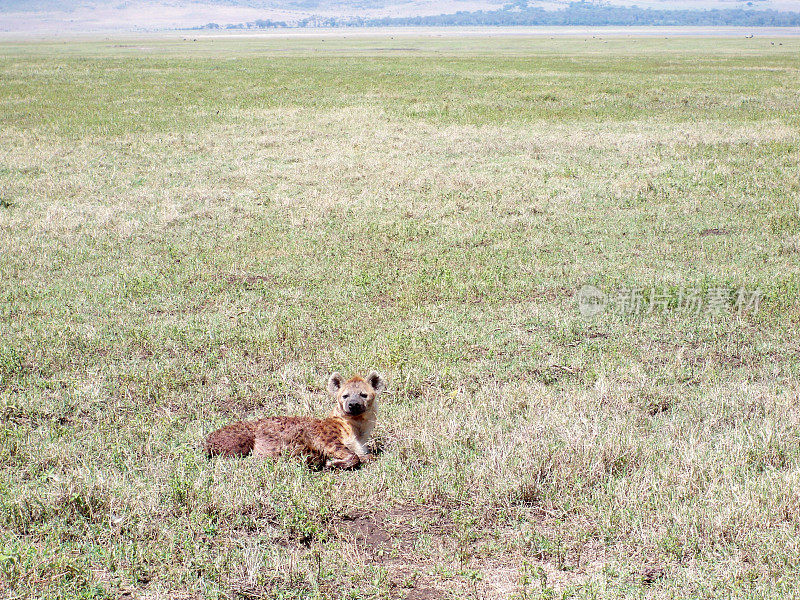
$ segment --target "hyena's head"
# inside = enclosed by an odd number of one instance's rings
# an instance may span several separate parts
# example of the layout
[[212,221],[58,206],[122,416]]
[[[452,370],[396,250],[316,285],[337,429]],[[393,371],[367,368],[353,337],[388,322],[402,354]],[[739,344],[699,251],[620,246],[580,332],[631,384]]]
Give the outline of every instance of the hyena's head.
[[353,417],[374,411],[376,407],[376,399],[379,393],[385,389],[385,383],[382,377],[376,372],[372,371],[366,378],[355,376],[346,381],[337,371],[330,376],[328,383],[328,390],[337,400],[337,410],[342,416]]

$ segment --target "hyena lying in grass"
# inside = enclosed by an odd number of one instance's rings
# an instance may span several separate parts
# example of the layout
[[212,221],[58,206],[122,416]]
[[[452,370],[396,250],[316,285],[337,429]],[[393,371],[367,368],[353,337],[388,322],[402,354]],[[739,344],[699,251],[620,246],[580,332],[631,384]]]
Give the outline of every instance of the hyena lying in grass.
[[327,419],[307,417],[269,417],[254,421],[243,421],[231,424],[209,434],[205,443],[205,450],[209,455],[238,456],[254,455],[262,457],[277,457],[283,455],[302,457],[310,467],[353,468],[373,458],[366,448],[365,444],[376,423],[377,395],[385,389],[385,382],[379,374],[373,371],[365,378],[355,376],[346,381],[336,372],[330,376],[327,387],[329,392],[336,398],[336,407]]

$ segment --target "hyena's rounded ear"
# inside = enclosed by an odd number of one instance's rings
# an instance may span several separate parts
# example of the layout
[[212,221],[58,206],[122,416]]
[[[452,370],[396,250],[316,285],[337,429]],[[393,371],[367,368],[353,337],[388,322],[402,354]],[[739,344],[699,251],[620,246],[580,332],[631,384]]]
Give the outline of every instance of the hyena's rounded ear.
[[381,375],[374,371],[371,371],[367,377],[366,380],[373,388],[376,392],[380,393],[385,390],[386,386],[385,380],[381,376]]
[[327,389],[332,395],[336,395],[341,387],[343,382],[343,378],[341,374],[337,372],[335,372],[330,375],[327,385]]

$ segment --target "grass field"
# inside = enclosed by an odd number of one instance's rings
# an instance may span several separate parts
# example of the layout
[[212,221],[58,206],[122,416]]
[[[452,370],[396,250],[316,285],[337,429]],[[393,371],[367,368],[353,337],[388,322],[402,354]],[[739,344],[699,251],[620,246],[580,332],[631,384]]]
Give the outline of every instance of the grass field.
[[[795,598],[800,584],[800,182],[800,39],[625,39],[543,38],[181,39],[157,38],[0,43],[0,598],[509,598]],[[207,460],[199,447],[204,434],[231,420],[268,415],[326,413],[331,407],[323,387],[330,371],[363,372],[375,368],[388,377],[375,442],[379,460],[356,472],[309,472],[291,461]],[[621,300],[588,318],[579,311],[578,290],[588,283]],[[639,288],[643,301],[624,310],[623,290]],[[709,311],[715,291],[728,290],[727,305]],[[736,305],[742,288],[761,303]]]

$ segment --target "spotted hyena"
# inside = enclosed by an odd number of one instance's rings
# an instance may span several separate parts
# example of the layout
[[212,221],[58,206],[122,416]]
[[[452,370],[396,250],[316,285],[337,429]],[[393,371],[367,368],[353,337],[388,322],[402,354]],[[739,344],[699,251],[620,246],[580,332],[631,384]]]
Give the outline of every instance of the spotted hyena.
[[365,446],[376,421],[377,397],[385,388],[385,382],[379,374],[373,371],[365,378],[355,376],[345,382],[339,373],[333,373],[328,380],[327,390],[336,398],[336,406],[330,416],[324,419],[308,417],[270,417],[252,421],[243,421],[231,424],[209,434],[205,442],[205,450],[209,455],[240,456],[252,454],[262,457],[277,457],[283,455],[301,457],[312,467],[352,468],[373,458]]

